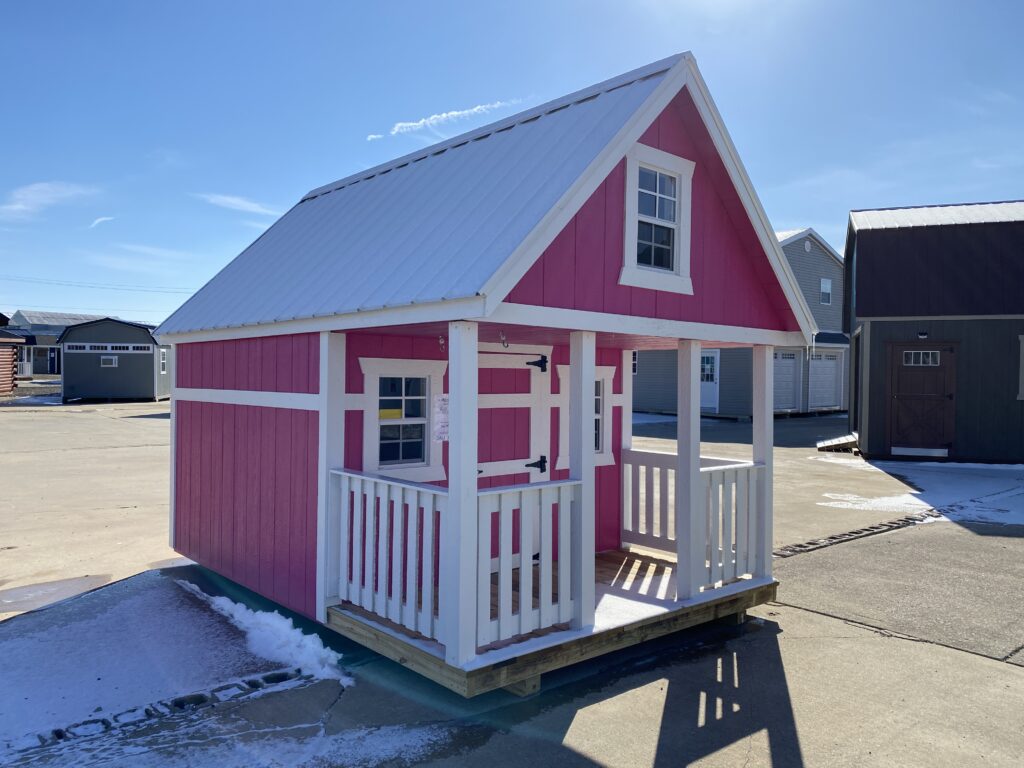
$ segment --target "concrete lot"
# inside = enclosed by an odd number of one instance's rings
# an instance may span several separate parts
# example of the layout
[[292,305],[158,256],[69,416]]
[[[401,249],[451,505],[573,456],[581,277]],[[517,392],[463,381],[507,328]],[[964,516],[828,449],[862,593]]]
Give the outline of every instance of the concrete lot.
[[[146,754],[146,765],[233,764],[212,747],[272,756],[285,739],[315,739],[348,732],[362,739],[389,738],[389,728],[428,729],[438,734],[413,762],[434,765],[504,765],[715,766],[1019,766],[1024,750],[1024,528],[938,522],[848,542],[776,562],[781,602],[751,612],[755,619],[739,629],[706,627],[547,675],[540,694],[523,701],[501,692],[463,701],[403,668],[323,630],[322,637],[340,651],[357,685],[344,689],[331,680],[162,721],[142,738],[113,731],[96,759],[123,753],[129,766]],[[113,406],[0,408],[0,473],[8,487],[0,506],[0,596],[8,615],[173,559],[166,545],[167,405]],[[819,506],[827,492],[871,499],[904,493],[907,485],[854,457],[817,454],[813,441],[844,432],[844,420],[784,419],[776,423],[776,545],[796,543],[894,517],[892,511]],[[703,453],[738,458],[749,456],[749,424],[705,424]],[[671,423],[637,427],[636,447],[671,451]],[[34,754],[32,764],[62,765],[65,754]]]
[[168,545],[168,404],[127,404],[8,406],[0,408],[0,476],[4,492],[0,496],[0,619],[53,602],[153,567],[181,561]]

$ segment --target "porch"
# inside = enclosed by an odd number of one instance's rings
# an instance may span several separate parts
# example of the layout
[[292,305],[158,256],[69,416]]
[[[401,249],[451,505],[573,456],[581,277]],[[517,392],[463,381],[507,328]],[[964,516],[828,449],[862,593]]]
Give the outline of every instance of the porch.
[[[602,402],[613,390],[595,386],[597,332],[555,331],[548,338],[568,349],[569,366],[559,366],[562,382],[560,439],[567,450],[554,453],[565,468],[552,474],[543,455],[539,462],[490,462],[531,468],[531,473],[517,472],[513,484],[487,488],[486,462],[477,442],[487,438],[477,414],[508,402],[530,411],[530,426],[557,422],[544,386],[526,395],[482,395],[477,388],[481,371],[501,364],[491,358],[507,353],[510,366],[526,366],[530,376],[550,375],[544,360],[481,340],[480,323],[452,321],[440,345],[447,350],[447,393],[440,408],[447,412],[444,480],[422,481],[341,467],[327,431],[323,569],[319,576],[325,609],[322,620],[337,630],[467,696],[507,685],[527,692],[542,672],[702,622],[743,611],[772,597],[776,585],[771,576],[771,346],[755,346],[755,420],[752,462],[736,462],[699,456],[701,343],[694,340],[603,338],[606,361],[613,341],[621,377],[614,411]],[[679,349],[677,453],[637,451],[631,447],[630,345],[671,343]],[[601,445],[612,437],[611,419],[617,420],[613,466],[596,467]],[[615,472],[615,492],[598,495],[597,470]],[[330,339],[340,350],[326,349],[328,375],[334,358],[344,359],[344,339]],[[598,506],[603,509],[601,537],[595,537]],[[545,432],[540,444],[559,442]],[[336,423],[328,410],[322,425]],[[486,331],[505,339],[499,328]]]

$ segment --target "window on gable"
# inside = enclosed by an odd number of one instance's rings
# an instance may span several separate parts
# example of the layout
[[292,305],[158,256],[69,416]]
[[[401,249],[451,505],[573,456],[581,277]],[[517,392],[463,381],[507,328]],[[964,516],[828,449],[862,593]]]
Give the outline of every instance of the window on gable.
[[822,278],[820,281],[820,303],[823,305],[831,305],[832,301],[832,283],[831,279]]
[[626,209],[624,259],[619,284],[685,294],[693,294],[689,271],[690,247],[691,182],[695,164],[687,159],[638,143],[626,156]]
[[427,412],[426,408],[427,390],[427,379],[423,377],[383,377],[379,379],[378,417],[379,421],[379,465],[386,465],[423,463],[426,459]]

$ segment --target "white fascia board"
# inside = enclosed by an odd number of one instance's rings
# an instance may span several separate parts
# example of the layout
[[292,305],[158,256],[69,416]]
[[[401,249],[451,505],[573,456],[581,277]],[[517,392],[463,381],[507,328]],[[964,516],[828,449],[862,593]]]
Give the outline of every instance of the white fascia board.
[[492,323],[572,330],[587,330],[602,333],[684,339],[745,345],[762,345],[802,347],[807,345],[804,333],[797,331],[786,331],[670,320],[508,303],[503,303],[486,318],[479,318]]
[[685,53],[679,66],[685,65],[689,71],[690,94],[737,191],[755,231],[782,287],[805,338],[803,343],[810,344],[817,330],[817,325],[783,253],[778,240],[722,120],[721,116],[700,73],[692,53]]
[[349,330],[456,320],[483,315],[485,305],[483,297],[474,296],[461,299],[354,312],[341,315],[307,318],[269,323],[173,333],[164,333],[157,336],[160,344],[174,344],[280,335],[313,332]]
[[487,281],[480,292],[486,298],[485,317],[496,309],[600,185],[679,91],[687,85],[689,72],[685,53],[668,71],[661,82],[614,137],[502,265]]

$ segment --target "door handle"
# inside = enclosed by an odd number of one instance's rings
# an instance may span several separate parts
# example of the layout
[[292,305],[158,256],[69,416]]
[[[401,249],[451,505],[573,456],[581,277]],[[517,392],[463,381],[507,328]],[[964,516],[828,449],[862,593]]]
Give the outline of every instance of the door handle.
[[537,461],[525,464],[525,467],[528,468],[537,469],[541,473],[545,473],[547,470],[547,460],[546,456],[542,455]]

